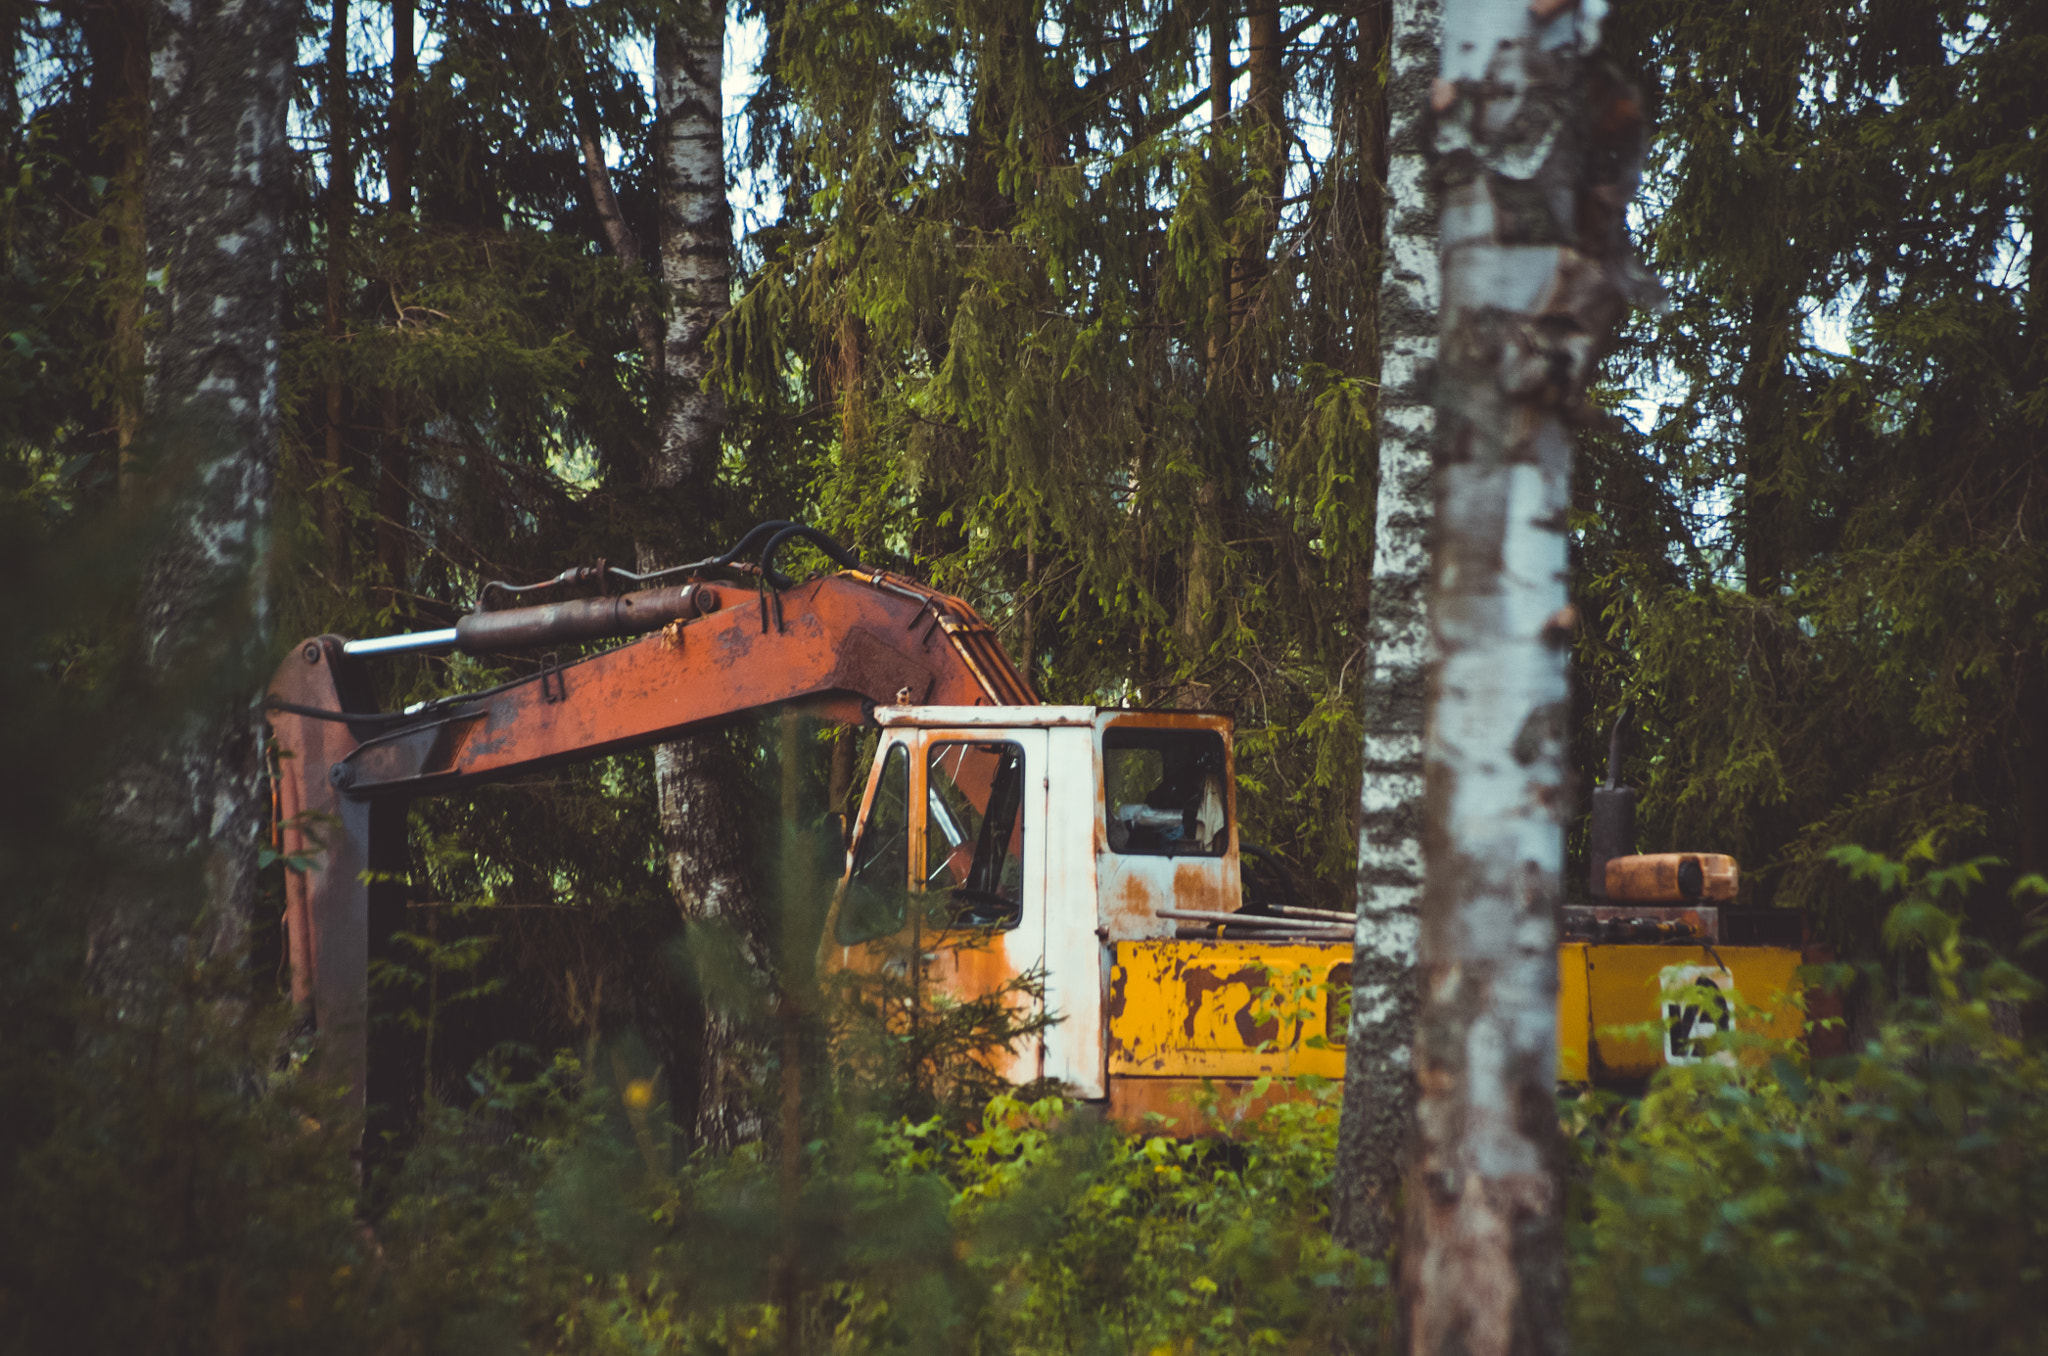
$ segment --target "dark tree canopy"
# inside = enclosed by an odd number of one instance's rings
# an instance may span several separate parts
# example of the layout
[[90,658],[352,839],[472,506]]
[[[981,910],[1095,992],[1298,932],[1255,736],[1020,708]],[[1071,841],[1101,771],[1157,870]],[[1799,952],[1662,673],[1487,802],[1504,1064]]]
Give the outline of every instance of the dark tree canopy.
[[[1589,778],[1617,706],[1631,700],[1644,732],[1628,767],[1644,791],[1646,847],[1715,847],[1743,860],[1756,901],[1815,910],[1836,940],[1874,948],[1877,915],[1855,902],[1824,854],[1843,842],[1901,851],[1925,836],[1944,859],[1990,853],[2027,872],[2044,866],[2043,733],[2043,450],[2048,447],[2048,277],[2039,258],[2048,96],[2036,74],[2048,41],[2037,7],[2022,5],[1701,6],[1653,3],[1618,7],[1608,42],[1635,70],[1658,138],[1641,218],[1645,252],[1672,292],[1667,312],[1630,327],[1605,398],[1647,414],[1586,439],[1575,572],[1586,623],[1578,656],[1584,701],[1578,765]],[[1992,889],[1982,927],[2010,942],[2017,923]]]

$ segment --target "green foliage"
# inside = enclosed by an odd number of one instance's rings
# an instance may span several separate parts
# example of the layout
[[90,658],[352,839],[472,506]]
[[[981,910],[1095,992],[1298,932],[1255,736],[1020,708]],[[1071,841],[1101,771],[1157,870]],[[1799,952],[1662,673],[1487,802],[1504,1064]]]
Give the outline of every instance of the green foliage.
[[[975,1126],[950,1131],[942,1121],[857,1121],[806,1147],[799,1181],[766,1155],[695,1159],[671,1175],[633,1156],[613,1131],[621,1090],[587,1079],[575,1062],[563,1062],[539,1084],[495,1086],[485,1112],[445,1113],[410,1162],[379,1233],[385,1266],[369,1300],[377,1317],[436,1351],[486,1339],[560,1353],[659,1350],[742,1353],[788,1350],[786,1324],[797,1325],[796,1349],[829,1352],[963,1351],[1300,1350],[1310,1343],[1352,1350],[1384,1317],[1383,1272],[1335,1248],[1321,1225],[1333,1162],[1335,1103],[1330,1092],[1276,1110],[1238,1142],[1115,1136],[1059,1099],[995,1098]],[[490,1134],[487,1117],[520,1105],[543,1134]]]
[[[1996,855],[2018,874],[2048,869],[2038,829],[2048,685],[2040,447],[2048,408],[2048,278],[2039,253],[2048,32],[2030,4],[1702,4],[1639,0],[1617,6],[1606,41],[1643,87],[1655,137],[1640,223],[1649,263],[1672,287],[1668,311],[1630,322],[1604,399],[1638,414],[1585,440],[1574,575],[1584,627],[1576,659],[1587,690],[1576,764],[1597,770],[1613,714],[1628,700],[1642,729],[1628,777],[1644,790],[1643,849],[1724,850],[1742,860],[1752,902],[1811,909],[1835,943],[1872,955],[1883,913],[1866,893],[1839,891],[1829,848],[1861,841],[1897,854],[1926,837],[1945,858]],[[1999,872],[1972,893],[1980,932],[2009,947],[2019,931]]]
[[[147,505],[116,502],[120,455],[141,382],[137,203],[122,61],[145,6],[7,6],[0,130],[0,754],[0,1347],[23,1350],[558,1351],[1373,1349],[1384,1334],[1384,1276],[1324,1238],[1333,1153],[1329,1090],[1276,1109],[1229,1141],[1116,1136],[1065,1105],[995,1092],[988,1051],[1030,1033],[1007,999],[938,1010],[914,1030],[820,1008],[788,1019],[801,1098],[759,1149],[671,1162],[693,991],[657,854],[647,759],[636,754],[416,810],[382,1017],[423,1108],[400,1157],[375,1137],[367,1186],[348,1154],[357,1127],[314,1083],[275,989],[276,928],[259,919],[248,959],[203,960],[201,866],[141,872],[95,826],[122,739],[180,712],[139,706],[121,679]],[[490,0],[426,13],[412,209],[379,199],[390,113],[388,52],[358,32],[344,88],[300,92],[302,128],[349,113],[359,171],[346,244],[327,230],[328,169],[317,152],[291,178],[276,599],[282,633],[442,625],[491,577],[545,578],[569,562],[725,541],[760,516],[807,516],[977,601],[1050,698],[1215,703],[1238,714],[1246,832],[1316,867],[1332,900],[1353,852],[1358,654],[1372,512],[1378,69],[1357,59],[1365,10],[1290,7],[1283,119],[1298,151],[1285,178],[1245,107],[1209,124],[1204,7],[762,3],[772,53],[747,155],[783,188],[784,216],[741,243],[752,276],[720,343],[735,418],[713,503],[640,493],[649,383],[632,316],[661,289],[601,246],[571,121],[584,93],[641,242],[657,237],[647,110],[629,49],[676,7],[601,0],[558,13]],[[1647,725],[1628,773],[1646,792],[1644,844],[1734,850],[1759,900],[1812,907],[1852,948],[1897,950],[1926,972],[1847,1060],[1810,1066],[1787,1048],[1670,1071],[1638,1105],[1578,1104],[1577,1340],[1589,1351],[2034,1350],[2043,1346],[2044,1069],[2010,1018],[2038,993],[2006,956],[2041,932],[2048,725],[2042,553],[2044,35],[2037,5],[1625,2],[1609,45],[1641,77],[1659,134],[1643,234],[1674,305],[1634,324],[1606,402],[1658,401],[1644,427],[1590,429],[1576,529],[1585,692],[1579,765],[1597,768],[1610,713],[1630,699]],[[160,998],[130,1012],[84,990],[96,901],[110,890],[174,923]],[[794,922],[779,959],[801,980],[829,843],[796,813],[766,872]],[[380,668],[386,706],[494,683],[518,671],[436,659]],[[817,766],[751,728],[733,734],[759,783],[809,778],[784,804],[822,802]],[[838,1085],[825,1087],[815,1044],[837,1031]],[[329,383],[340,390],[339,457],[327,459]]]
[[948,951],[977,945],[974,937],[921,938],[896,946],[870,970],[837,972],[824,980],[825,1031],[836,1087],[872,1118],[928,1120],[956,1131],[971,1123],[988,1102],[1009,1087],[1001,1071],[1001,1062],[1053,1024],[1044,1012],[1044,972],[1032,970],[972,999],[959,1001],[914,984],[913,959],[931,963]]
[[2041,996],[2041,987],[2007,964],[1970,965],[1956,914],[1942,901],[1975,883],[1979,863],[1930,870],[1847,848],[1838,856],[1859,874],[1905,894],[1887,919],[1887,936],[1925,949],[1934,981],[1931,998],[1898,1003],[1871,1041],[1849,1056],[1808,1066],[1795,1045],[1772,1049],[1748,1042],[1757,1057],[1669,1068],[1641,1103],[1610,1111],[1607,1122],[1575,1108],[1582,1169],[1573,1249],[1575,1329],[1584,1350],[1688,1353],[2034,1351],[2048,1338],[2048,1226],[2048,1063],[2038,1046],[2006,1035],[1996,1008]]
[[[754,108],[754,161],[775,163],[787,184],[783,219],[757,236],[754,275],[718,337],[727,389],[748,403],[802,405],[817,449],[806,488],[820,520],[862,548],[976,600],[1049,699],[1219,706],[1239,716],[1248,832],[1309,866],[1332,902],[1353,856],[1362,570],[1370,552],[1375,195],[1346,189],[1369,178],[1376,73],[1352,60],[1362,16],[1338,7],[1304,12],[1278,72],[1286,126],[1263,130],[1247,107],[1211,124],[1206,11],[1179,5],[848,5],[802,2],[763,6],[771,28],[770,88]],[[1289,159],[1296,128],[1316,124],[1337,130],[1322,153]]]
[[1385,1318],[1384,1271],[1330,1242],[1325,1217],[1334,1166],[1335,1092],[1319,1087],[1263,1112],[1232,1141],[1092,1134],[1058,1120],[1064,1109],[1057,1101],[1026,1104],[1005,1098],[991,1104],[981,1132],[961,1142],[956,1173],[961,1185],[955,1213],[970,1260],[991,1287],[982,1348],[1022,1352],[1200,1350],[1356,1349]]

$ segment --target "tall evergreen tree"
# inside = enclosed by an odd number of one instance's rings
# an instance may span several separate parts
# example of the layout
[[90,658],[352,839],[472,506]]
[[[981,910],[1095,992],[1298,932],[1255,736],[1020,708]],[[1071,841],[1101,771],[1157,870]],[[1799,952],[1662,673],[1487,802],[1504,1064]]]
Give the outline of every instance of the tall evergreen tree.
[[[1712,847],[1741,857],[1752,900],[1810,909],[1830,938],[1868,956],[1877,950],[1878,900],[1845,888],[1825,852],[1845,840],[1898,852],[1924,838],[1943,856],[1988,853],[2030,870],[2042,865],[2040,547],[2042,414],[2038,268],[2044,92],[2028,73],[2047,49],[2036,7],[2015,4],[1923,5],[1873,1],[1846,6],[1710,7],[1645,2],[1618,6],[1609,41],[1649,96],[1660,131],[1649,172],[1646,250],[1674,291],[1669,311],[1627,329],[1611,403],[1631,393],[1655,413],[1641,425],[1603,424],[1587,441],[1579,607],[1602,624],[1582,634],[1581,766],[1593,766],[1615,710],[1631,701],[1643,727],[1629,769],[1644,790],[1643,847]],[[1996,875],[1971,909],[1984,936],[2015,941],[2019,922]]]
[[[1363,598],[1352,587],[1369,542],[1370,420],[1372,194],[1376,84],[1356,55],[1366,7],[1034,6],[991,0],[954,10],[790,4],[771,11],[772,78],[752,155],[783,170],[785,218],[760,238],[764,258],[721,336],[723,370],[742,401],[772,406],[799,381],[824,447],[814,485],[823,519],[867,551],[985,600],[1042,691],[1055,698],[1224,705],[1239,710],[1248,836],[1305,858],[1332,895],[1331,869],[1348,858],[1356,749],[1352,708]],[[1328,128],[1327,154],[1305,159],[1287,153],[1308,121]]]

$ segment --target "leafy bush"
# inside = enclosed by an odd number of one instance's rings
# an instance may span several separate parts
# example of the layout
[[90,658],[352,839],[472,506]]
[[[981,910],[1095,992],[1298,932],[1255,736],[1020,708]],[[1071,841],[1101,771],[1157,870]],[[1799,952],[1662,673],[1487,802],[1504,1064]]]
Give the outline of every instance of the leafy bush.
[[1807,1067],[1792,1048],[1767,1051],[1765,1060],[1708,1061],[1666,1070],[1640,1104],[1577,1117],[1584,1168],[1572,1242],[1576,1331],[1590,1352],[1747,1353],[2037,1352],[2048,1348],[2048,1066],[2038,1050],[2002,1033],[1995,1009],[2039,994],[2029,979],[1999,960],[1973,967],[1948,897],[1977,882],[1979,864],[1928,870],[1849,848],[1836,854],[1856,874],[1904,894],[1887,927],[1889,940],[1926,951],[1932,988],[1928,998],[1897,1001],[1875,1038],[1847,1057]]
[[[977,1129],[953,1131],[942,1114],[920,1123],[867,1121],[807,1148],[800,1176],[763,1153],[698,1158],[673,1175],[636,1160],[603,1130],[605,1092],[557,1100],[552,1135],[479,1153],[463,1119],[447,1118],[407,1165],[407,1184],[382,1228],[389,1270],[377,1300],[390,1323],[433,1351],[470,1346],[476,1338],[558,1352],[983,1351],[1254,1351],[1344,1347],[1346,1335],[1377,1332],[1385,1319],[1384,1269],[1338,1250],[1322,1223],[1334,1157],[1335,1090],[1324,1088],[1271,1112],[1245,1138],[1232,1142],[1120,1135],[1060,1099],[995,1098]],[[525,1154],[526,1180],[502,1173],[505,1153]]]

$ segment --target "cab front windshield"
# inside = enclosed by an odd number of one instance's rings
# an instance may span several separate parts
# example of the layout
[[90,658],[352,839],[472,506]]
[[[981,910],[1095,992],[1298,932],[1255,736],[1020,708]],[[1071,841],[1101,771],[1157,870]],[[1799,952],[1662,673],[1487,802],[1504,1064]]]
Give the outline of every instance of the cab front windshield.
[[925,888],[936,926],[1011,929],[1020,922],[1023,878],[1023,750],[1016,742],[934,742],[928,754]]
[[[1017,742],[937,740],[926,750],[923,807],[912,806],[909,751],[901,742],[889,748],[840,901],[834,937],[842,944],[852,945],[898,934],[909,922],[914,899],[923,926],[942,929],[1009,930],[1021,923],[1025,864],[1025,751]],[[923,863],[913,876],[910,827],[919,807],[923,817]]]

